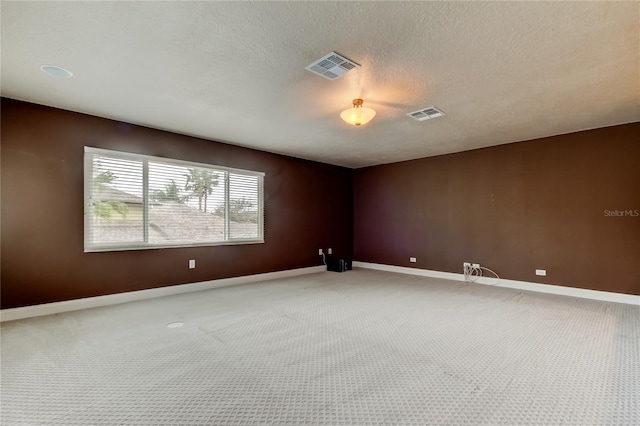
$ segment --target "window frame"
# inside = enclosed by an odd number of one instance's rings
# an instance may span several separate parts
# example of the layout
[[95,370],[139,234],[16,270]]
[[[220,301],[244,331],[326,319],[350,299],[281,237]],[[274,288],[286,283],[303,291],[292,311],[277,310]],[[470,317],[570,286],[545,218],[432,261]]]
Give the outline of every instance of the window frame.
[[[169,158],[84,146],[84,252],[96,252],[180,248],[264,243],[264,172],[253,171],[209,164]],[[225,180],[225,219],[224,241],[219,241],[169,244],[148,242],[149,212],[149,194],[148,165],[149,161],[181,166],[205,168],[215,171],[227,173]],[[114,243],[91,243],[90,238],[93,211],[91,198],[93,181],[93,159],[96,154],[126,160],[143,162],[143,242],[130,243],[126,242]],[[229,173],[258,177],[258,236],[254,238],[229,238]]]

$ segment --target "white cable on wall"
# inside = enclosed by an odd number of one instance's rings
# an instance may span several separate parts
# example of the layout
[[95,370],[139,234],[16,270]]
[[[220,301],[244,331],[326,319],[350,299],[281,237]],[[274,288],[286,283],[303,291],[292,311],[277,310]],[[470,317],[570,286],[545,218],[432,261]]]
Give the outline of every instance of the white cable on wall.
[[464,278],[465,282],[471,283],[476,282],[479,278],[483,277],[483,269],[495,275],[496,282],[487,285],[494,285],[498,283],[500,278],[498,274],[494,271],[488,268],[480,266],[474,267],[476,266],[469,265],[464,267]]
[[485,270],[490,272],[495,275],[496,281],[495,283],[489,284],[487,285],[494,285],[498,283],[500,279],[499,275],[494,271],[488,268],[480,266],[479,268],[482,276],[482,270]]

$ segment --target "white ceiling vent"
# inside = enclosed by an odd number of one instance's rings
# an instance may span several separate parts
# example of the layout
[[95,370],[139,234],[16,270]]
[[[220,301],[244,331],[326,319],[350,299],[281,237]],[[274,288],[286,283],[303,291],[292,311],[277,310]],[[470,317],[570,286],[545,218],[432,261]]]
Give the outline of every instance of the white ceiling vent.
[[334,80],[345,74],[349,71],[360,66],[360,65],[334,52],[332,52],[304,68],[327,79]]
[[425,121],[434,118],[440,117],[445,115],[443,112],[434,107],[430,107],[413,112],[406,114],[409,116],[419,121]]

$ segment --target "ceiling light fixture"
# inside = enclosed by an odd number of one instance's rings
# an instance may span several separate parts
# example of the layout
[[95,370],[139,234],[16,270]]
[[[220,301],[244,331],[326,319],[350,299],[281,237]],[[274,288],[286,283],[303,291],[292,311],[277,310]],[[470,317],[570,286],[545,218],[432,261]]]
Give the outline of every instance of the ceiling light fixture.
[[375,117],[376,111],[370,108],[363,107],[363,99],[353,99],[353,107],[345,110],[339,116],[347,123],[355,126],[359,126],[363,125],[367,123]]
[[63,68],[51,65],[42,65],[40,68],[42,71],[48,74],[58,77],[68,78],[73,76],[73,74],[69,71]]

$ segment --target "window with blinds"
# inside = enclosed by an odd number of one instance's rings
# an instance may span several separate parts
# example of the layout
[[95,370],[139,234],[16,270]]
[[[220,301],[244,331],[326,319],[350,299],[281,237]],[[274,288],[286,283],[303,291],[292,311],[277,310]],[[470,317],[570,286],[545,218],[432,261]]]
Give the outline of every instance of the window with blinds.
[[227,244],[263,243],[263,173],[163,158],[85,147],[85,252]]

